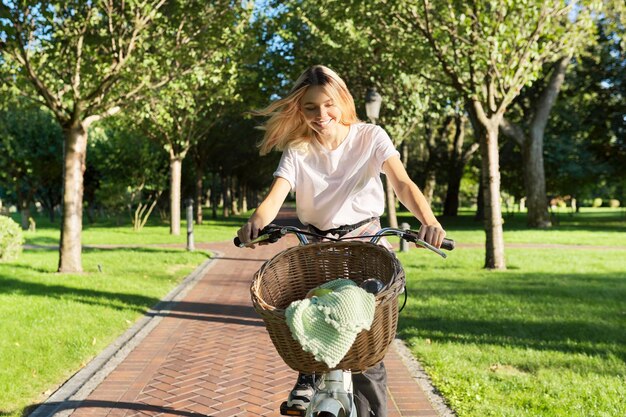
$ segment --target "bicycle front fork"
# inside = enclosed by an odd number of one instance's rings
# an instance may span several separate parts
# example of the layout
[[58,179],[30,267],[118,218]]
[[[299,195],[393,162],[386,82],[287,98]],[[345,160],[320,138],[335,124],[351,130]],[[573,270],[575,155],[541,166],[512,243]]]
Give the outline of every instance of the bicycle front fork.
[[334,370],[325,374],[321,380],[311,401],[310,407],[307,411],[306,417],[319,417],[323,416],[332,417],[357,417],[354,401],[351,371]]

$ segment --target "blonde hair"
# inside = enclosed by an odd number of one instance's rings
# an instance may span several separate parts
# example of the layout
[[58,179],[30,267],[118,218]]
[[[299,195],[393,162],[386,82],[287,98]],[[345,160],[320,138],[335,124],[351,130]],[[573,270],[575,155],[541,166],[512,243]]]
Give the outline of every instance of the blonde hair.
[[265,108],[251,112],[253,115],[270,117],[260,128],[266,131],[259,145],[261,155],[265,155],[275,148],[278,150],[282,150],[289,146],[299,146],[306,147],[315,137],[317,133],[307,125],[300,108],[300,100],[310,86],[320,86],[331,98],[336,106],[340,108],[342,114],[340,124],[347,125],[359,122],[356,112],[354,101],[345,83],[333,70],[321,65],[316,65],[309,68],[300,75],[290,92],[285,97],[275,101]]

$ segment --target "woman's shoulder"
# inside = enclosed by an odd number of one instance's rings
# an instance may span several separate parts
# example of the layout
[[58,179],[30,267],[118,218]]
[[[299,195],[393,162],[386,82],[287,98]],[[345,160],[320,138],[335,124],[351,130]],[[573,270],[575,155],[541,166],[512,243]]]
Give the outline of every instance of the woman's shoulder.
[[353,125],[356,131],[357,135],[367,139],[374,140],[379,138],[389,136],[382,127],[371,123],[367,123],[361,122],[362,123],[357,123]]
[[300,142],[288,144],[282,151],[282,153],[292,157],[302,157],[308,154],[314,150],[314,146],[309,142],[302,141]]

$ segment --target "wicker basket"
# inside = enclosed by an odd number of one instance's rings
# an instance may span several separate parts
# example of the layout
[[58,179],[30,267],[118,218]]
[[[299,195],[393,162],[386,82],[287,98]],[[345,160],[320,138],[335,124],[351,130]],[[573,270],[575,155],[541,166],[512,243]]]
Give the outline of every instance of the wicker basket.
[[349,369],[353,371],[362,371],[374,365],[384,358],[388,347],[395,337],[398,315],[397,298],[404,286],[405,278],[404,272],[395,255],[382,247],[368,242],[353,241],[349,242],[327,242],[293,247],[283,251],[266,262],[255,275],[251,288],[253,307],[262,316],[272,341],[279,354],[288,366],[295,370],[306,373],[325,372],[329,371],[327,364],[315,360],[313,355],[304,351],[298,342],[293,338],[285,318],[285,310],[292,301],[303,299],[309,290],[325,282],[340,278],[348,278],[359,284],[367,278],[378,278],[385,284],[385,288],[376,295],[376,307],[374,319],[370,330],[360,332],[351,348],[335,369]]

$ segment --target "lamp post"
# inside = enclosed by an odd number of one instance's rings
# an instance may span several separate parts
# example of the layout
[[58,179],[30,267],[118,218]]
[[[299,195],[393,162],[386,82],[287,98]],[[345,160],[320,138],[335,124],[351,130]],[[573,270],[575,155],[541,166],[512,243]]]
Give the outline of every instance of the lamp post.
[[367,89],[365,101],[366,113],[372,124],[376,124],[377,119],[379,118],[379,114],[382,101],[382,98],[378,92],[377,92],[375,87]]
[[[377,122],[382,102],[382,96],[377,92],[375,87],[367,89],[365,100],[366,113],[372,124],[377,124]],[[386,176],[386,186],[387,208],[389,223],[390,227],[398,228],[395,206],[395,198],[390,180],[388,176]]]

